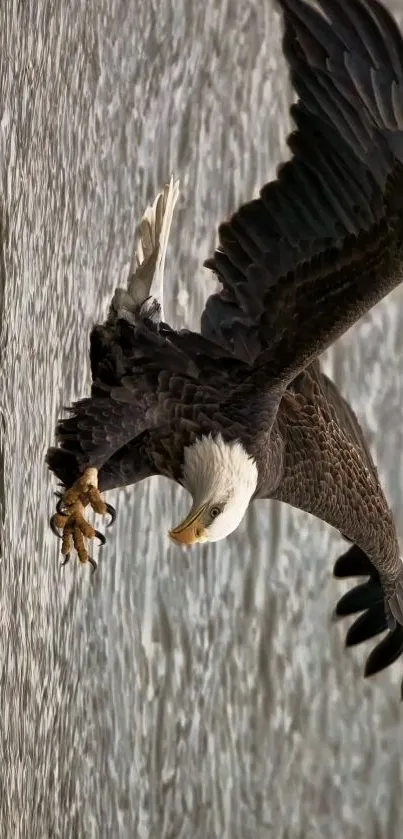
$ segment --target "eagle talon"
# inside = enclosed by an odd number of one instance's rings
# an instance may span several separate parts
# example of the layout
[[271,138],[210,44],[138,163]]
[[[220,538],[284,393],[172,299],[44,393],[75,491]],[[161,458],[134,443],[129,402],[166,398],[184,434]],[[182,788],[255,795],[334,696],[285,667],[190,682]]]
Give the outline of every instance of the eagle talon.
[[60,516],[66,515],[66,508],[63,502],[63,497],[59,495],[59,499],[56,505],[56,510],[57,514],[62,515]]
[[101,546],[106,545],[106,537],[99,531],[94,529],[85,518],[85,506],[90,505],[95,513],[102,515],[109,513],[111,520],[107,526],[109,526],[114,522],[116,515],[114,508],[105,502],[97,486],[97,470],[89,467],[76,482],[62,494],[58,492],[54,493],[58,499],[56,506],[56,513],[50,518],[50,526],[53,532],[57,537],[62,539],[62,554],[66,557],[61,565],[65,565],[69,561],[71,551],[74,547],[81,563],[90,562],[94,571],[98,565],[88,554],[86,547],[86,539],[91,540],[97,538]]
[[105,545],[106,543],[106,539],[104,535],[100,532],[97,530],[95,530],[94,534],[97,539],[99,540],[100,544],[101,547]]
[[94,573],[97,569],[97,564],[95,560],[90,556],[88,556],[87,561],[91,564],[92,568],[92,573]]
[[58,510],[51,518],[49,524],[50,522],[50,526],[53,533],[57,538],[61,539],[63,538],[61,534],[59,533],[58,526],[56,522],[57,520],[57,516],[60,516],[61,514]]
[[87,492],[87,497],[90,504],[94,511],[95,512],[103,516],[107,511],[107,505],[103,499],[98,487],[88,483]]
[[110,504],[106,502],[106,511],[110,516],[110,520],[106,526],[109,528],[113,525],[116,519],[116,511],[114,507]]
[[60,567],[62,567],[66,565],[70,560],[70,553],[66,554],[64,560],[61,564]]

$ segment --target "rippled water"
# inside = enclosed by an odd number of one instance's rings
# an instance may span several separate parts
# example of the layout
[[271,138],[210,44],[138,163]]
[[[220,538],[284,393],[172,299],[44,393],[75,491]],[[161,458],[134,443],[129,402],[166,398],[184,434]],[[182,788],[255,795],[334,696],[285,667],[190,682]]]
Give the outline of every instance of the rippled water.
[[[402,664],[366,684],[362,678],[363,650],[343,652],[343,627],[330,624],[331,611],[343,588],[331,578],[333,560],[345,547],[325,526],[304,515],[265,501],[255,505],[242,529],[226,542],[185,555],[167,541],[166,531],[185,509],[184,493],[161,479],[110,495],[119,515],[94,577],[75,563],[60,571],[58,545],[47,527],[55,487],[42,462],[61,406],[89,391],[88,334],[92,323],[105,315],[112,290],[126,276],[136,220],[172,170],[181,180],[181,195],[167,262],[167,313],[177,324],[196,323],[211,280],[200,266],[213,247],[216,223],[271,176],[285,146],[289,92],[279,51],[279,23],[270,2],[159,0],[21,3],[5,0],[0,11],[1,216],[0,295],[5,284],[1,380],[5,495],[4,550],[1,567],[0,792],[0,836],[12,839],[143,837],[214,839],[400,837],[403,832],[400,704],[397,690]],[[367,430],[403,534],[402,492],[403,312],[399,291],[362,321],[327,357],[327,366],[353,403]]]

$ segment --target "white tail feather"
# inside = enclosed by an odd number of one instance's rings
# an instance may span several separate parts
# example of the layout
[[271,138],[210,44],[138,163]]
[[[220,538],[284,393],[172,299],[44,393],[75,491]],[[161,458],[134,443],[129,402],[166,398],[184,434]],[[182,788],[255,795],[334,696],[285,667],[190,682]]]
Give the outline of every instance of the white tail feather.
[[159,319],[164,319],[163,305],[164,299],[163,287],[165,260],[169,236],[173,215],[179,192],[179,180],[174,181],[172,175],[170,181],[157,195],[152,205],[148,206],[145,211],[140,224],[139,237],[133,252],[130,268],[127,289],[116,289],[111,306],[111,316],[116,317],[122,317],[133,323],[140,306],[151,297],[150,305],[156,301],[159,305]]

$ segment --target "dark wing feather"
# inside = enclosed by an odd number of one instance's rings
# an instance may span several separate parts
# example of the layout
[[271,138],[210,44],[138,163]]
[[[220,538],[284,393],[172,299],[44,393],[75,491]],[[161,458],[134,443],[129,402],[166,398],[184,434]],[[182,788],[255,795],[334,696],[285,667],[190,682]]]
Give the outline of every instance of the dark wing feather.
[[[58,422],[56,433],[58,446],[48,449],[46,463],[66,487],[70,486],[89,465],[99,469],[99,483],[102,490],[129,484],[161,472],[175,478],[179,471],[184,445],[188,445],[195,433],[208,433],[211,429],[209,421],[234,378],[229,378],[229,370],[235,373],[234,359],[227,359],[228,367],[223,366],[223,352],[219,371],[214,351],[208,357],[205,353],[207,342],[200,335],[185,341],[187,353],[173,343],[175,333],[166,325],[154,322],[139,314],[134,324],[122,319],[108,319],[106,323],[95,327],[91,333],[90,354],[93,381],[90,397],[77,402],[68,410],[69,416]],[[170,442],[165,464],[161,454],[156,458],[159,438],[168,437]],[[175,431],[179,431],[180,447],[175,452]],[[215,369],[214,387],[207,383]],[[203,349],[201,367],[196,366]]]
[[[391,631],[387,630],[387,623],[384,606],[382,588],[379,576],[370,561],[357,545],[353,545],[348,551],[338,558],[334,567],[334,575],[338,578],[343,578],[361,576],[368,576],[368,582],[356,586],[338,601],[335,611],[335,617],[345,617],[361,612],[349,628],[346,634],[346,646],[351,646],[362,643],[386,631],[388,632],[376,645],[368,656],[365,667],[365,676],[371,676],[389,666],[401,657],[403,653],[403,629],[400,625]],[[401,694],[403,699],[403,683],[402,681]]]
[[[136,335],[133,327],[123,321],[94,327],[91,334],[90,351],[91,368],[93,380],[90,397],[80,400],[67,409],[69,416],[59,421],[56,429],[57,447],[50,448],[46,457],[47,464],[67,487],[90,465],[99,469],[131,440],[142,434],[155,420],[157,398],[155,393],[156,383],[151,372],[141,369],[135,386],[133,382],[134,366],[136,362],[136,352],[140,355],[147,343],[148,334],[139,326]],[[124,384],[129,372],[132,377],[129,383]]]
[[403,154],[403,42],[394,20],[376,0],[319,0],[319,10],[301,0],[278,0],[283,13],[285,29],[283,44],[298,102],[291,110],[297,127],[288,139],[293,158],[279,170],[277,180],[262,188],[259,198],[242,206],[219,230],[219,247],[206,265],[215,272],[223,287],[208,299],[202,318],[202,334],[249,363],[265,364],[275,377],[288,381],[400,281],[399,262],[402,236]]

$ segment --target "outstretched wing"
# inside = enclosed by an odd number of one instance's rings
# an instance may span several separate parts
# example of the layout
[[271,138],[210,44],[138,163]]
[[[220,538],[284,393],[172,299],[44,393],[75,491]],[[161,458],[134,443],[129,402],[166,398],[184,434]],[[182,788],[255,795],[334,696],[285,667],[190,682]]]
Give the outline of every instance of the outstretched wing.
[[189,387],[193,397],[198,384],[191,380],[196,369],[185,353],[171,343],[168,336],[161,333],[160,326],[164,264],[172,216],[178,194],[178,182],[171,179],[144,213],[139,228],[139,237],[133,254],[127,288],[115,291],[106,323],[94,327],[91,334],[90,354],[92,378],[91,397],[76,402],[68,411],[70,415],[59,421],[56,432],[58,446],[49,449],[46,458],[48,465],[66,486],[70,486],[90,464],[100,469],[99,484],[102,489],[129,484],[154,474],[157,470],[147,454],[148,430],[167,423],[178,404],[190,402]]
[[219,230],[219,247],[205,264],[215,272],[223,288],[208,299],[202,318],[202,334],[251,364],[265,364],[274,376],[288,382],[303,366],[320,353],[401,280],[400,253],[402,234],[403,170],[403,42],[395,21],[376,0],[318,0],[318,9],[301,0],[279,0],[285,27],[283,47],[298,100],[291,110],[297,127],[287,140],[294,157],[279,170],[277,180],[263,187],[259,198],[244,205]]

